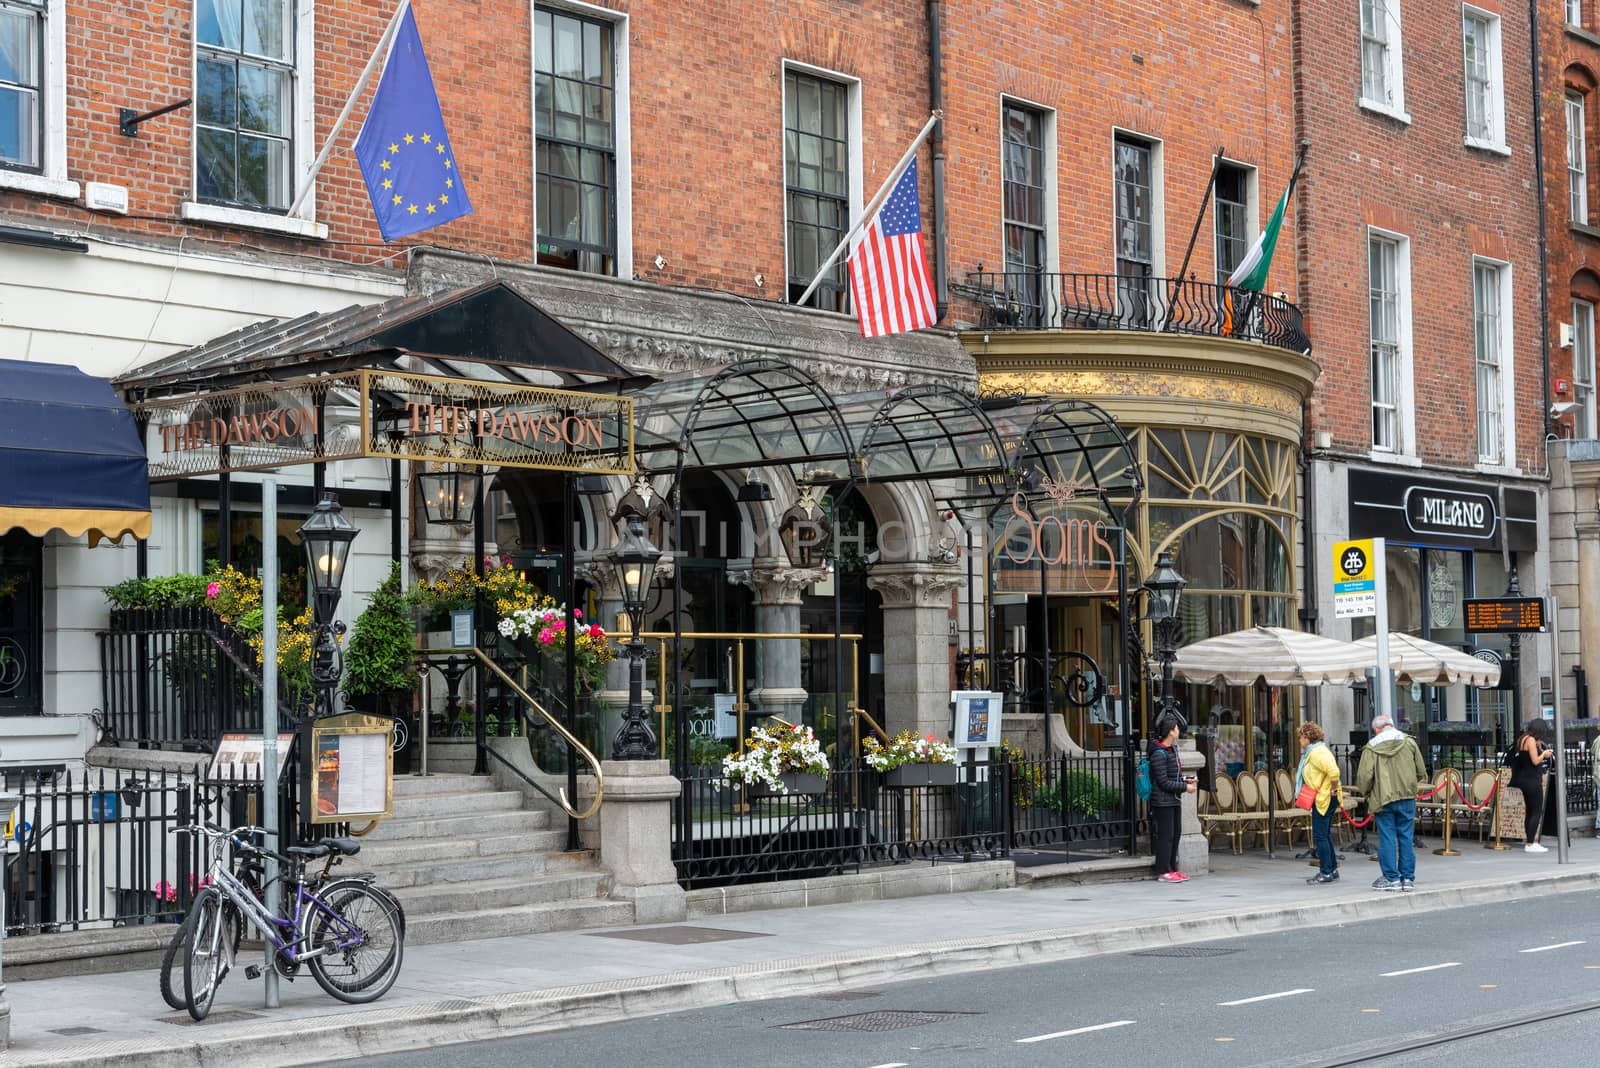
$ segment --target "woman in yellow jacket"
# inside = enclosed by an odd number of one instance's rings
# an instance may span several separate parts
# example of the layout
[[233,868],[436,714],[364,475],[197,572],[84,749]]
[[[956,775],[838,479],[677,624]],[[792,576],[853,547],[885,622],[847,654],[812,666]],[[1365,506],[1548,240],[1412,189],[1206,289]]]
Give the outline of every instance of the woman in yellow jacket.
[[1312,811],[1312,830],[1319,863],[1319,873],[1306,881],[1314,885],[1330,883],[1339,879],[1337,855],[1332,842],[1332,823],[1339,810],[1338,798],[1340,773],[1336,760],[1326,743],[1323,729],[1316,723],[1306,722],[1300,726],[1298,732],[1302,755],[1296,777],[1296,795],[1306,785],[1317,791]]

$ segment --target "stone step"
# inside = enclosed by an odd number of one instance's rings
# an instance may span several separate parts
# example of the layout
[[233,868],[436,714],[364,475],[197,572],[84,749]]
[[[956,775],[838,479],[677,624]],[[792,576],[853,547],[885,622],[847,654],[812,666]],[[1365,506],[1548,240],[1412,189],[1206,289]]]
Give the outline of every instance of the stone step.
[[397,891],[403,888],[449,886],[505,878],[533,878],[561,871],[580,870],[577,866],[568,864],[552,865],[542,853],[529,852],[508,854],[496,857],[467,857],[419,862],[359,864],[367,858],[364,852],[351,870],[371,871],[383,887]]
[[477,791],[496,791],[500,789],[492,777],[466,774],[442,773],[431,773],[426,777],[409,774],[396,774],[393,779],[393,797],[398,798],[443,793],[459,793]]
[[451,816],[480,812],[521,810],[524,806],[524,796],[515,791],[472,790],[463,792],[443,792],[393,797],[393,819],[400,819]]
[[383,822],[367,837],[374,841],[391,841],[416,838],[447,839],[458,837],[478,838],[535,832],[549,829],[550,813],[542,811],[515,810],[477,813],[459,816],[439,816],[391,819]]
[[382,869],[479,858],[540,855],[565,849],[566,830],[541,829],[534,831],[507,835],[467,836],[436,839],[422,838],[404,838],[385,840],[364,839],[360,854],[346,863],[360,869]]
[[632,924],[635,912],[631,902],[596,900],[572,900],[544,904],[438,914],[407,915],[406,940],[408,945],[460,942],[509,936]]
[[475,882],[399,888],[393,890],[404,906],[408,920],[413,916],[474,912],[575,900],[594,900],[608,888],[609,877],[602,872],[573,872],[554,875],[513,878],[486,879]]

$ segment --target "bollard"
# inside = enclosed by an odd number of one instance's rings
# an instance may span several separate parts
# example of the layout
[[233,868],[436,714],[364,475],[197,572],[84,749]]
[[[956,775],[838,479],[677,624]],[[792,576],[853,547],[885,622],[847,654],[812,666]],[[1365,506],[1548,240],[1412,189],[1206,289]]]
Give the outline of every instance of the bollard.
[[1454,768],[1447,768],[1445,774],[1443,782],[1445,800],[1443,804],[1444,810],[1444,842],[1441,848],[1433,850],[1434,855],[1443,856],[1460,856],[1460,852],[1451,848],[1453,824],[1453,808],[1450,798],[1451,791],[1459,781],[1458,774]]
[[1504,784],[1497,771],[1496,780],[1496,786],[1494,792],[1494,805],[1493,820],[1495,827],[1495,836],[1493,842],[1485,844],[1484,848],[1488,850],[1503,851],[1510,848],[1501,841],[1501,822],[1499,816],[1500,800],[1504,792]]

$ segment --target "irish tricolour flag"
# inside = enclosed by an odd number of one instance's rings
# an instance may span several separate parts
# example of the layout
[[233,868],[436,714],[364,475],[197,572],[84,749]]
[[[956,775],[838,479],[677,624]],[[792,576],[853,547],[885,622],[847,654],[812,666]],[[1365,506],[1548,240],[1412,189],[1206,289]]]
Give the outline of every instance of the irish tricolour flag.
[[1233,302],[1235,289],[1259,293],[1264,289],[1286,209],[1298,178],[1304,158],[1302,154],[1281,197],[1277,204],[1267,225],[1227,279],[1223,297],[1224,309],[1224,334],[1232,332],[1234,311]]

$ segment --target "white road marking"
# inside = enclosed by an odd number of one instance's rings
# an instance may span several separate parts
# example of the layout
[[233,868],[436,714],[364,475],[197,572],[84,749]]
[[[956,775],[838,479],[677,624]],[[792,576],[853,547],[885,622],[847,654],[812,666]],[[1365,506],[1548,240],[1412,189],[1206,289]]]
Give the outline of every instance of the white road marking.
[[1433,965],[1382,973],[1380,977],[1396,977],[1456,967],[1461,966],[1459,962],[1448,962]]
[[908,1062],[888,1062],[875,1066],[871,1066],[871,1068],[909,1068]]
[[1134,1024],[1135,1020],[1122,1020],[1041,1035],[1015,1040],[1016,1044],[1029,1044],[1064,1037],[1117,1028]]
[[1542,952],[1586,944],[1583,940],[1565,942],[1520,950],[1519,952],[1524,954],[1537,953]]
[[1292,990],[1284,991],[1219,1003],[1217,1007],[1230,1007],[1249,1004],[1271,1000],[1307,993],[1314,992],[1314,988],[1300,988]]

